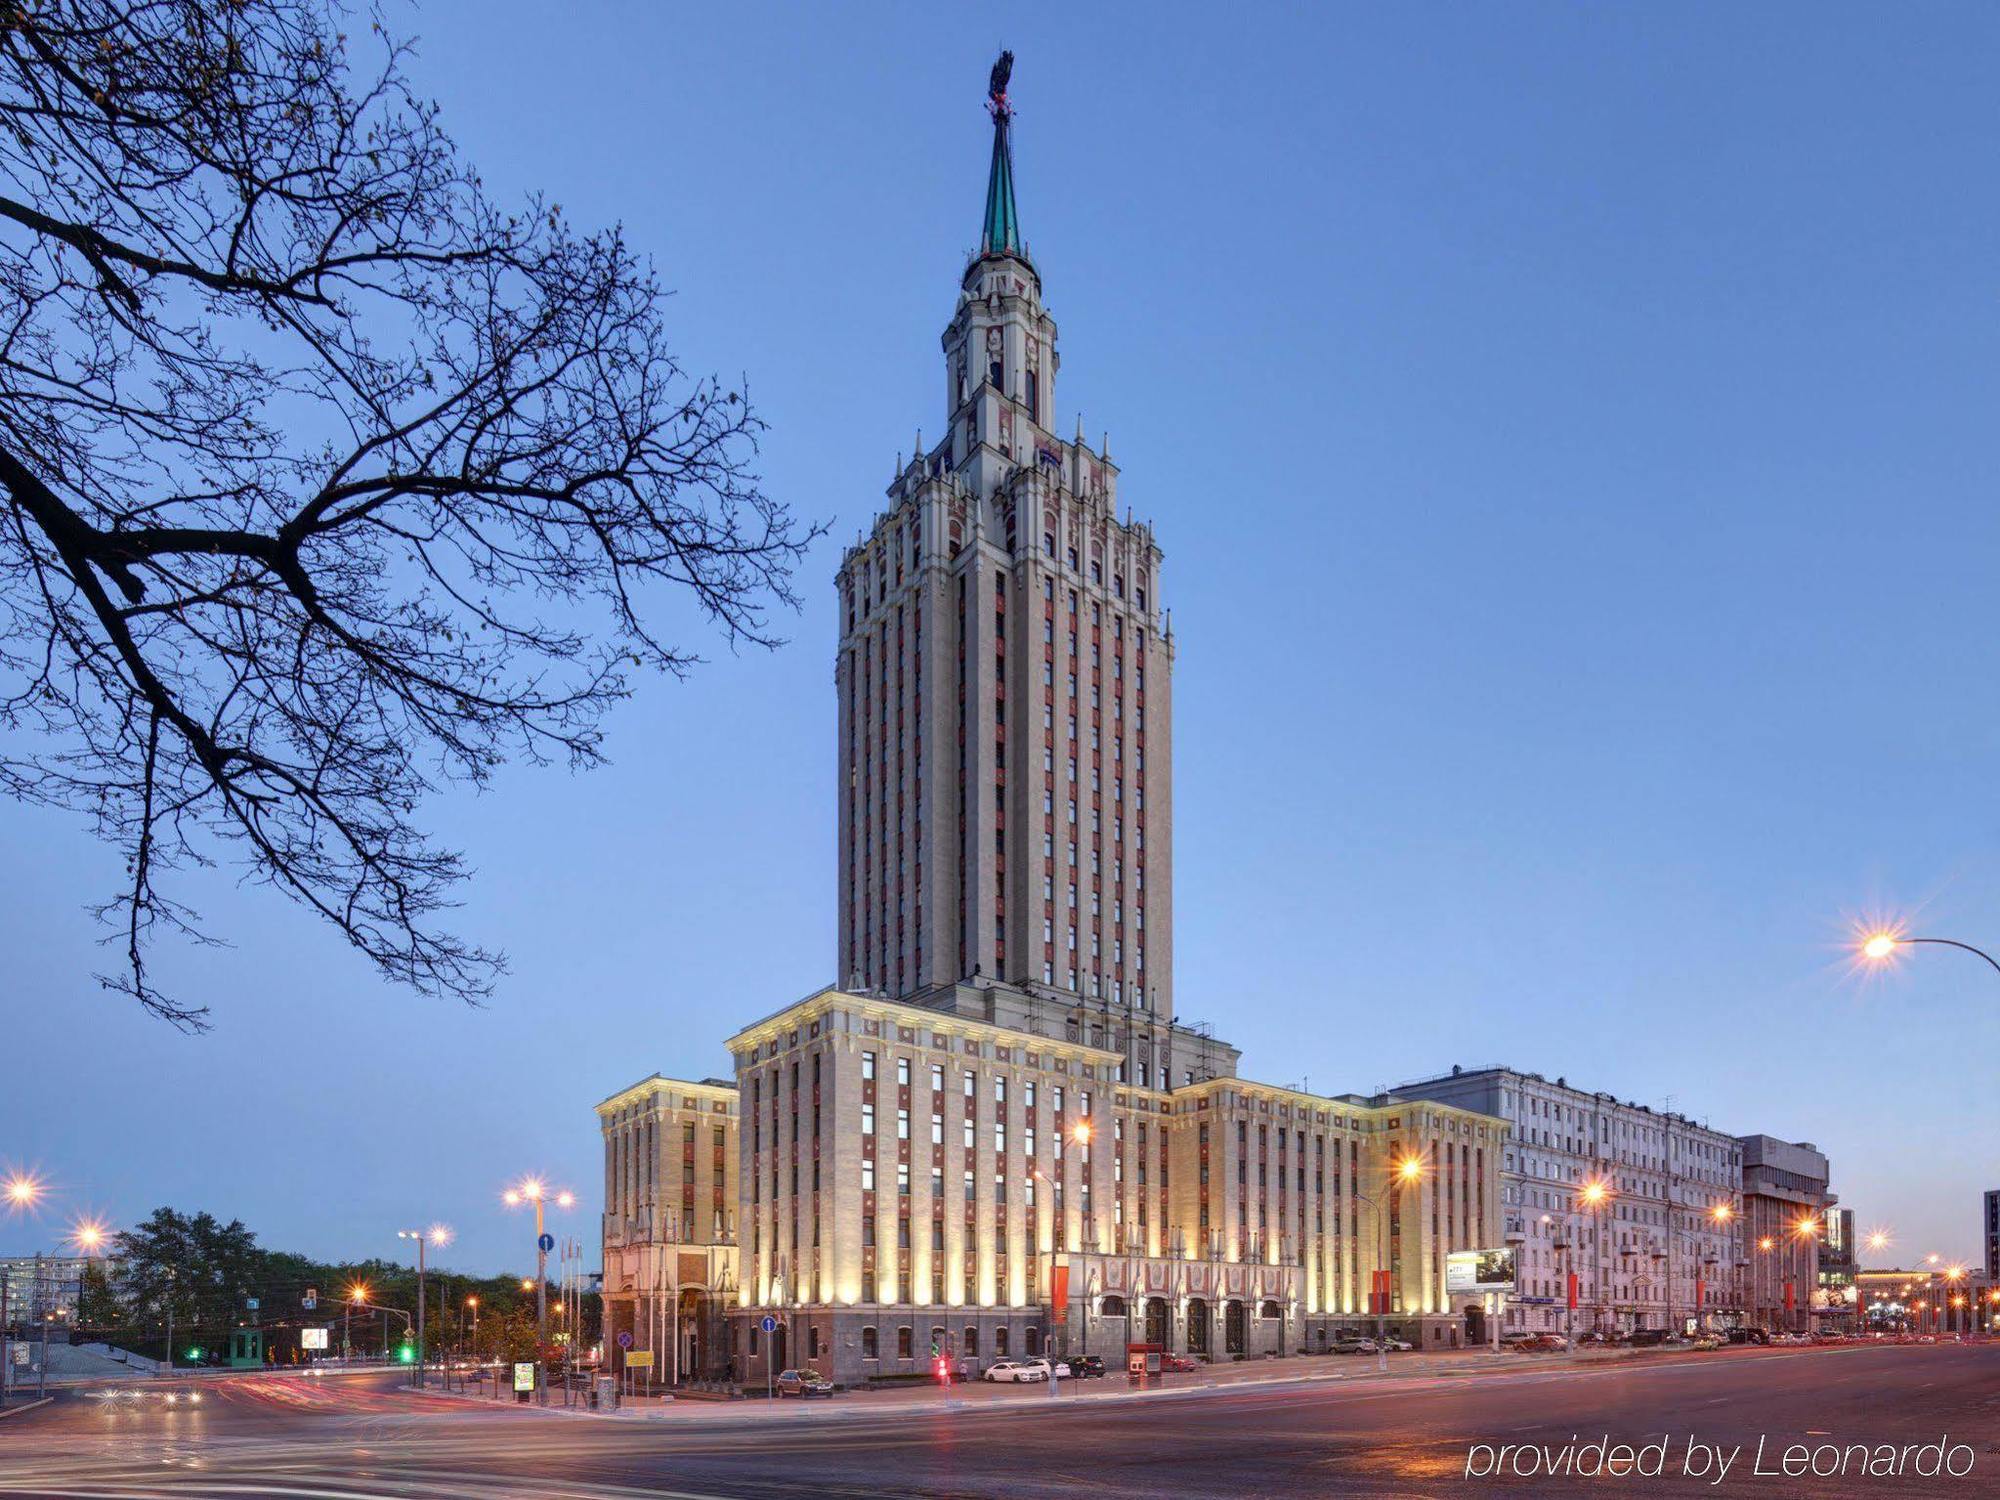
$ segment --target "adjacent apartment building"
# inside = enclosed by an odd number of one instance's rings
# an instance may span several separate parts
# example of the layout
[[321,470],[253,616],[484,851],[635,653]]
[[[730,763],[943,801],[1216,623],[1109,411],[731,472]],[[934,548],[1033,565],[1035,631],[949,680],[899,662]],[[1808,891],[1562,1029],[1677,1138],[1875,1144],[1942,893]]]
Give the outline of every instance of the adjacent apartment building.
[[1414,1341],[1440,1346],[1485,1334],[1480,1297],[1446,1290],[1448,1253],[1500,1245],[1503,1121],[1451,1100],[1316,1094],[1242,1078],[1236,1048],[1177,1017],[1172,977],[1171,681],[1175,641],[1159,595],[1162,554],[1148,525],[1121,511],[1109,446],[1055,434],[1056,327],[1019,227],[1005,58],[988,91],[993,130],[985,212],[943,336],[944,435],[898,463],[881,515],[843,558],[838,584],[838,983],[744,1026],[728,1039],[734,1075],[695,1083],[647,1077],[597,1106],[606,1151],[605,1312],[608,1350],[624,1333],[666,1373],[760,1379],[767,1369],[807,1364],[843,1382],[1052,1350],[1120,1357],[1130,1341],[1222,1359],[1321,1346],[1378,1313]]
[[1518,1248],[1518,1286],[1506,1315],[1507,1328],[1541,1332],[1675,1329],[1738,1322],[1743,1305],[1739,1276],[1742,1240],[1742,1150],[1736,1138],[1688,1118],[1505,1066],[1470,1068],[1400,1086],[1398,1094],[1453,1104],[1505,1122],[1508,1133],[1500,1175],[1505,1242]]

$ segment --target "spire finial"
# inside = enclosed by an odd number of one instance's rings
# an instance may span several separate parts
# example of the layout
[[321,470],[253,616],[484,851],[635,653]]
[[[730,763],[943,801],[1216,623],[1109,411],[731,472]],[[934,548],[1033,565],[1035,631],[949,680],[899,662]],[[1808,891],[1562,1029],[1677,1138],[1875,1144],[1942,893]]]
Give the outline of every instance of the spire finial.
[[994,121],[994,139],[979,254],[1023,254],[1023,250],[1015,201],[1011,155],[1010,126],[1013,110],[1007,94],[1013,61],[1012,51],[1003,51],[990,72],[987,107]]

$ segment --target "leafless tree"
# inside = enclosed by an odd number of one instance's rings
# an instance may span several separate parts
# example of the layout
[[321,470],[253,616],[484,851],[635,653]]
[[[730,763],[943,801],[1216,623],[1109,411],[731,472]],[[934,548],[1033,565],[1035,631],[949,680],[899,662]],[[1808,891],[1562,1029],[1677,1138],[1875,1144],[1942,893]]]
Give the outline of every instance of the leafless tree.
[[411,52],[374,16],[349,16],[329,0],[0,0],[0,736],[0,786],[15,797],[80,811],[126,853],[126,881],[101,909],[122,960],[103,982],[178,1025],[204,1027],[204,1010],[161,993],[147,971],[148,941],[166,929],[209,941],[194,911],[161,888],[168,871],[232,862],[325,916],[389,978],[473,1001],[489,992],[503,961],[437,926],[465,868],[414,823],[424,795],[450,783],[481,783],[510,755],[588,766],[601,756],[601,717],[643,668],[682,675],[696,659],[656,624],[663,610],[690,601],[729,642],[767,644],[770,610],[795,606],[792,571],[817,531],[764,494],[750,469],[759,425],[739,391],[685,374],[668,345],[657,276],[616,231],[579,232],[551,202],[497,205],[406,78]]

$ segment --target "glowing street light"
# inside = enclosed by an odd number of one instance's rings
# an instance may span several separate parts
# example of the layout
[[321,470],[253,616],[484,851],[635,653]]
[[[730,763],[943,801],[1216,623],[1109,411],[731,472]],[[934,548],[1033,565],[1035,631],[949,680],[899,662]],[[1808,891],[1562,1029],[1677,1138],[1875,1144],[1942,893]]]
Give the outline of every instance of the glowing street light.
[[5,1185],[6,1200],[10,1208],[20,1210],[34,1207],[44,1189],[43,1183],[32,1174],[20,1172],[10,1173]]
[[1423,1168],[1421,1158],[1414,1156],[1405,1156],[1396,1168],[1398,1177],[1404,1182],[1415,1182],[1421,1175]]
[[1860,936],[1857,946],[1860,957],[1870,963],[1880,966],[1895,961],[1903,948],[1917,944],[1950,946],[1975,955],[2000,972],[2000,961],[1980,948],[1955,939],[1926,936],[1910,936],[1899,927],[1877,928]]
[[1727,1203],[1718,1203],[1710,1211],[1711,1218],[1719,1225],[1727,1224],[1734,1216],[1734,1209]]
[[1867,1247],[1872,1251],[1880,1251],[1887,1247],[1891,1240],[1890,1234],[1885,1230],[1878,1229],[1870,1232],[1866,1238]]
[[[535,1216],[537,1275],[534,1283],[537,1311],[538,1354],[548,1343],[547,1290],[546,1265],[551,1242],[544,1226],[545,1203],[548,1193],[547,1184],[539,1177],[529,1176],[503,1194],[503,1200],[510,1208],[532,1202]],[[556,1194],[556,1206],[566,1210],[574,1205],[574,1195],[565,1189]],[[540,1382],[538,1373],[537,1388],[539,1401],[546,1403],[546,1389]]]
[[426,1270],[425,1255],[427,1245],[433,1247],[448,1243],[451,1238],[451,1229],[441,1224],[434,1224],[427,1230],[397,1230],[398,1237],[414,1240],[417,1248],[417,1281],[416,1354],[414,1369],[414,1385],[420,1389],[424,1382],[425,1319],[426,1312],[425,1279]]

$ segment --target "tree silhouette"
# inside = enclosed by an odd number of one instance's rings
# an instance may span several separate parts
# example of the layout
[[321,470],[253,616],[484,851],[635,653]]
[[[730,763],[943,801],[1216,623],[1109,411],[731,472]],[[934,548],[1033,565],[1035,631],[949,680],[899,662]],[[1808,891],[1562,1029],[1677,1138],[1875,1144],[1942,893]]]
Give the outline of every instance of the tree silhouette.
[[656,273],[615,231],[580,232],[548,201],[497,205],[404,75],[410,51],[374,21],[358,45],[328,0],[0,0],[0,732],[0,789],[80,813],[127,858],[119,894],[99,908],[122,959],[102,982],[181,1026],[205,1027],[205,1009],[167,996],[148,977],[149,940],[164,929],[207,940],[196,913],[161,885],[166,872],[228,860],[322,915],[393,981],[474,1002],[489,993],[503,960],[436,925],[466,869],[414,821],[423,796],[449,783],[481,784],[509,756],[585,767],[599,760],[601,716],[644,668],[680,676],[698,659],[657,624],[667,607],[686,604],[729,643],[771,644],[769,610],[795,606],[792,570],[817,532],[763,493],[749,467],[760,427],[739,390],[686,375],[668,346]]

